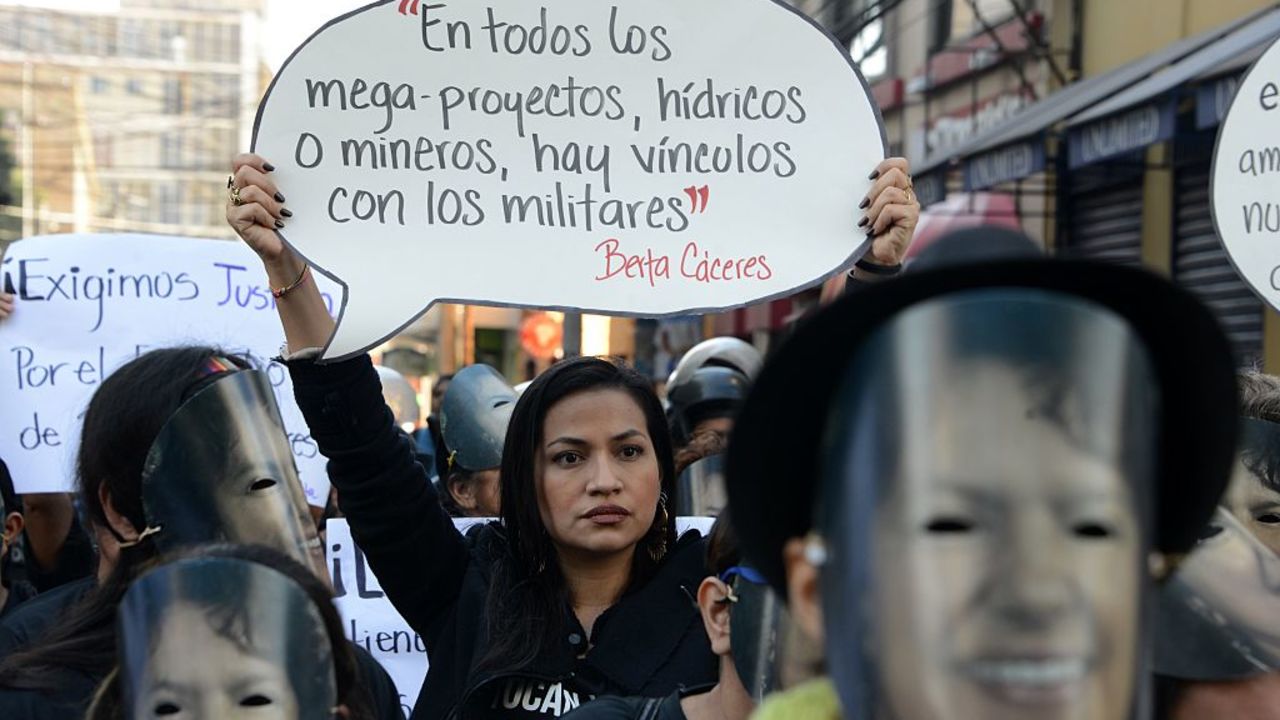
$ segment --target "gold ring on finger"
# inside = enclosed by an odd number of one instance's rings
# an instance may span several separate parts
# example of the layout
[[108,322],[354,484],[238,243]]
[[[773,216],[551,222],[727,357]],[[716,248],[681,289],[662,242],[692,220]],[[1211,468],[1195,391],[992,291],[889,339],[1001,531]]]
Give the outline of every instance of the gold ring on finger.
[[240,194],[240,188],[234,186],[234,185],[229,188],[228,192],[229,200],[233,206],[243,206],[244,201]]
[[908,187],[906,191],[906,196],[908,204],[916,202],[916,196],[912,188]]

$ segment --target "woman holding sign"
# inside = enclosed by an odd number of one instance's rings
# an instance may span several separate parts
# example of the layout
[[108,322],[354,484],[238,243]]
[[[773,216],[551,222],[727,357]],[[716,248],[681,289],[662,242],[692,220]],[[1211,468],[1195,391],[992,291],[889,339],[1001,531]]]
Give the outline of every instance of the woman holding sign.
[[[674,528],[675,486],[671,443],[662,409],[647,380],[631,370],[600,359],[583,358],[561,363],[535,380],[518,401],[509,425],[501,466],[502,521],[460,535],[441,507],[435,490],[384,406],[376,373],[367,357],[322,365],[313,361],[334,331],[334,324],[304,262],[276,234],[292,216],[264,158],[246,154],[235,159],[227,221],[264,262],[292,355],[288,362],[300,408],[325,456],[353,532],[391,601],[426,643],[432,662],[413,717],[557,717],[599,694],[663,696],[681,686],[715,681],[717,663],[690,597],[703,578],[704,542],[694,534],[677,539]],[[905,256],[918,215],[905,160],[891,158],[875,169],[876,185],[860,207],[867,213],[858,228],[876,239],[862,271],[881,276]]]

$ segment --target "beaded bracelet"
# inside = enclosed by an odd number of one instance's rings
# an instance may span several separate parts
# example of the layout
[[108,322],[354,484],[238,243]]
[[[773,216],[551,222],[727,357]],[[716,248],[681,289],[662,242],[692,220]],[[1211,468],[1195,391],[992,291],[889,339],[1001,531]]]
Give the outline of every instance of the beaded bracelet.
[[272,296],[276,299],[280,299],[301,285],[307,277],[310,269],[309,265],[304,265],[303,269],[296,280],[292,283],[284,288],[271,290]]

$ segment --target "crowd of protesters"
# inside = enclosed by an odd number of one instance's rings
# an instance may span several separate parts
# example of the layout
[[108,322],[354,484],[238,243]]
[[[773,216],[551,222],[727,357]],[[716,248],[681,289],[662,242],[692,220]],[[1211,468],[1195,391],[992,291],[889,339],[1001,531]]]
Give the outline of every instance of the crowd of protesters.
[[[277,233],[293,218],[266,159],[246,153],[233,161],[226,220],[262,261],[285,335],[282,357],[306,422],[327,463],[333,490],[322,514],[308,508],[268,380],[243,357],[212,346],[153,349],[112,373],[95,392],[82,419],[72,495],[20,495],[0,463],[0,718],[405,718],[404,694],[413,719],[512,718],[743,720],[757,718],[1122,720],[1280,717],[1280,613],[1280,380],[1254,372],[1237,377],[1231,350],[1211,312],[1180,288],[1141,270],[1042,257],[1032,241],[1006,230],[975,228],[939,240],[903,270],[920,211],[906,160],[891,158],[874,169],[871,193],[850,200],[850,253],[867,241],[839,299],[805,319],[767,358],[743,340],[716,337],[689,351],[667,379],[665,404],[649,379],[613,358],[565,358],[517,392],[494,368],[475,364],[437,383],[426,428],[406,381],[364,357],[318,362],[335,326],[307,265]],[[343,516],[388,599],[425,644],[431,663],[421,688],[397,688],[372,656],[348,640],[333,602],[321,539],[326,519]],[[717,516],[711,533],[677,532],[676,516]],[[0,295],[0,323],[23,308]],[[491,518],[460,533],[454,517]]]

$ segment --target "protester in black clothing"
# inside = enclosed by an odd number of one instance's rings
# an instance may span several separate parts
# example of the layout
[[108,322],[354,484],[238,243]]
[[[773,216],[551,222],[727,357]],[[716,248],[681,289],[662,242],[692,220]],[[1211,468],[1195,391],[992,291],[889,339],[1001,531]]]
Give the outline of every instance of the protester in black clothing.
[[[73,587],[26,613],[19,611],[4,630],[17,640],[35,640],[6,654],[0,664],[0,717],[66,717],[82,714],[95,686],[107,675],[116,654],[115,609],[131,581],[157,555],[160,545],[225,540],[270,544],[324,572],[312,526],[305,517],[305,503],[281,503],[282,487],[300,493],[290,451],[277,452],[286,459],[273,465],[258,462],[272,446],[285,443],[272,397],[267,380],[248,372],[248,361],[210,348],[193,347],[152,351],[123,366],[102,383],[86,409],[77,460],[79,494],[104,550],[95,584],[89,588]],[[218,413],[208,399],[229,391],[238,398],[256,387],[261,403],[248,414],[267,418],[265,431],[245,436],[238,417]],[[384,671],[363,652],[357,653],[369,692],[378,691],[376,718],[402,718],[398,695]],[[271,470],[245,480],[238,493],[225,487],[242,479],[223,465],[232,457],[229,446],[206,443],[207,436],[219,436],[224,442],[244,438],[237,458],[250,470]],[[179,441],[186,422],[197,426],[188,443]],[[245,521],[263,517],[276,517],[278,524]],[[225,476],[207,472],[216,463]],[[219,514],[219,509],[237,508],[243,511]]]
[[[306,351],[324,346],[335,326],[304,263],[275,232],[289,216],[264,158],[241,154],[235,161],[227,221],[264,262],[291,351],[289,365],[298,402],[329,466],[353,533],[393,604],[425,641],[433,661],[413,716],[417,718],[557,716],[596,694],[665,695],[680,684],[714,680],[714,658],[688,596],[702,579],[702,544],[697,537],[675,538],[672,452],[662,407],[647,382],[635,372],[598,359],[562,362],[535,380],[518,401],[509,427],[500,470],[502,522],[479,528],[464,538],[457,532],[405,441],[395,431],[367,357],[326,364],[313,363]],[[907,247],[918,212],[903,159],[887,160],[876,173],[882,180],[863,205],[875,214],[864,219],[876,261],[895,265]]]
[[35,595],[35,590],[26,582],[9,577],[4,571],[5,562],[23,528],[23,517],[7,466],[0,459],[0,620],[12,612],[22,603]]

